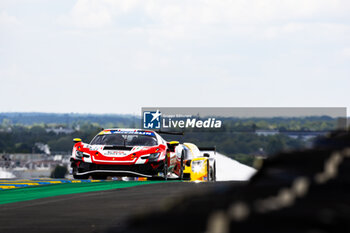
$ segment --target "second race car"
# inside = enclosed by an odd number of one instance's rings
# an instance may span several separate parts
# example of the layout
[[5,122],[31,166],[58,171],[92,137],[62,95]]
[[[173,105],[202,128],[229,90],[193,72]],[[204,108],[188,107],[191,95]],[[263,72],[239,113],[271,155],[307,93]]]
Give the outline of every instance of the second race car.
[[214,148],[199,148],[195,145],[191,143],[183,143],[175,148],[176,154],[176,165],[174,171],[175,174],[179,176],[180,179],[195,181],[216,181],[216,161],[213,155],[211,156],[209,155],[213,152],[216,153]]

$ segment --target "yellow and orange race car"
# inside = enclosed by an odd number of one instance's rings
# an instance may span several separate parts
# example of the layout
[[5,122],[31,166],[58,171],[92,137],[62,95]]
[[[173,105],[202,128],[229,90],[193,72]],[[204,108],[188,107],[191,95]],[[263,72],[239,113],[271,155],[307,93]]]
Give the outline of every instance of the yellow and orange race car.
[[174,171],[175,174],[178,175],[181,180],[202,181],[216,181],[216,170],[215,151],[214,147],[199,148],[195,145],[191,143],[184,143],[180,144],[176,147],[176,163]]

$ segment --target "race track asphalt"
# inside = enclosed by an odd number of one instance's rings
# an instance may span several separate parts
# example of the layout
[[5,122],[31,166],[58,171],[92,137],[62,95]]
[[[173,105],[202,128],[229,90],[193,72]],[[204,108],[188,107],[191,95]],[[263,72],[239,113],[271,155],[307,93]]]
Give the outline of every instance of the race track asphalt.
[[135,215],[165,208],[181,201],[182,197],[200,194],[224,188],[228,185],[235,185],[239,186],[243,182],[226,182],[204,183],[178,182],[164,182],[124,188],[102,191],[63,195],[0,205],[0,233],[13,232],[31,232],[36,233],[71,232],[69,233],[82,232],[86,233],[93,232],[106,232],[110,229],[118,229],[123,232],[125,221],[130,217]]

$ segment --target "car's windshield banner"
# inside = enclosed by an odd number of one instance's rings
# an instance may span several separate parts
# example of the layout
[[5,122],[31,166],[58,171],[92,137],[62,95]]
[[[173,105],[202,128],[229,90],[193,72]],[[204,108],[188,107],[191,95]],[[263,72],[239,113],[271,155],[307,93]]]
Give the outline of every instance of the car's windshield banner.
[[109,132],[112,134],[121,134],[136,135],[154,136],[155,136],[155,133],[151,131],[131,131],[115,130],[110,130]]

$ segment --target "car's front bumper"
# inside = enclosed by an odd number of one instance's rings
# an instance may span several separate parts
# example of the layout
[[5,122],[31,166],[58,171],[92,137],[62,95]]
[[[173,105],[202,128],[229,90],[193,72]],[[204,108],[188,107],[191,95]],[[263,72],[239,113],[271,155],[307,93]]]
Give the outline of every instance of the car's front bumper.
[[103,165],[91,163],[87,163],[82,161],[76,160],[72,160],[72,167],[76,167],[76,175],[100,174],[111,176],[122,176],[145,177],[151,177],[164,176],[163,172],[164,168],[164,164],[163,161],[157,162],[153,162],[144,164],[124,165]]

